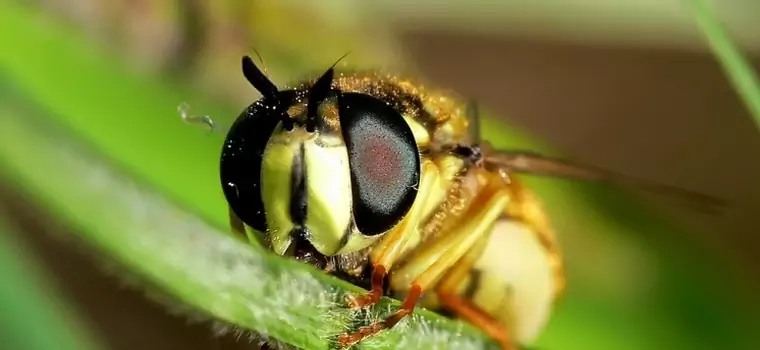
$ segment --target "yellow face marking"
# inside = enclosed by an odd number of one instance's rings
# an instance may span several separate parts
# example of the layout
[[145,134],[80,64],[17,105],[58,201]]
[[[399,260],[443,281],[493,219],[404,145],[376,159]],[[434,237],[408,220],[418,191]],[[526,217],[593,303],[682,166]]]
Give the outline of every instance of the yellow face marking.
[[[352,223],[352,193],[349,162],[347,150],[340,134],[338,107],[334,100],[328,99],[320,107],[318,112],[328,132],[320,134],[309,133],[298,127],[291,131],[285,131],[278,129],[270,140],[264,155],[262,174],[262,196],[266,213],[269,239],[276,253],[284,254],[292,242],[291,231],[295,226],[290,217],[291,185],[294,158],[303,146],[303,163],[305,168],[306,210],[305,224],[310,242],[320,253],[329,256],[359,251],[371,245],[385,235],[366,236],[360,233]],[[303,119],[306,111],[305,104],[295,104],[286,111],[292,119]],[[421,138],[427,137],[427,131],[413,119],[408,119],[416,125]]]
[[297,128],[291,131],[278,130],[270,140],[264,153],[262,168],[262,198],[265,210],[268,230],[267,235],[274,252],[283,256],[294,239],[289,235],[295,226],[291,218],[290,208],[292,192],[293,161],[303,146],[303,157],[307,210],[305,225],[309,234],[307,238],[318,251],[325,255],[335,255],[341,247],[351,220],[351,184],[347,150],[339,137],[309,133],[301,128]]
[[261,193],[265,211],[268,230],[267,234],[272,248],[276,254],[283,255],[292,242],[290,232],[294,227],[289,214],[291,191],[291,177],[293,160],[299,147],[299,143],[277,143],[273,138],[267,146],[264,153],[261,177]]
[[[311,242],[318,251],[325,255],[334,255],[340,250],[344,237],[347,233],[351,218],[352,198],[350,172],[348,160],[348,154],[345,146],[320,145],[313,141],[306,141],[305,146],[307,204],[307,216],[306,223],[311,233]],[[337,137],[330,140],[324,140],[334,145],[338,143]],[[328,138],[323,136],[320,140]]]

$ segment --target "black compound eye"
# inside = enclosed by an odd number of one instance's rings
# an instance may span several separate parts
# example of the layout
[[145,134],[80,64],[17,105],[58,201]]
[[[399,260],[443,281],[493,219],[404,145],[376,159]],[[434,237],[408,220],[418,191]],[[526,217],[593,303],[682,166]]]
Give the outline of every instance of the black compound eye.
[[233,212],[246,224],[259,231],[266,231],[266,220],[261,193],[261,169],[263,152],[278,123],[282,120],[277,113],[282,113],[284,108],[274,108],[278,105],[287,106],[294,99],[295,93],[291,91],[282,91],[277,94],[277,103],[273,102],[273,98],[264,98],[251,105],[242,112],[229,131],[222,150],[220,164],[220,179],[224,194]]
[[348,151],[352,184],[354,217],[358,230],[366,235],[375,235],[385,232],[401,221],[408,212],[416,198],[420,175],[420,155],[411,128],[397,111],[384,102],[369,95],[357,93],[342,93],[339,100],[341,129]]

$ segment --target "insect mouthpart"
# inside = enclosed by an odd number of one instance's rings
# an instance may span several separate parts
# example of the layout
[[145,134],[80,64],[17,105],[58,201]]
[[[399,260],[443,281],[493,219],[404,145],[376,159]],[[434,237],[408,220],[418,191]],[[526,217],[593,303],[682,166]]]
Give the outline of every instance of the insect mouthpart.
[[319,269],[323,269],[327,266],[328,258],[324,255],[320,253],[308,239],[309,234],[308,229],[302,227],[298,227],[291,230],[290,235],[293,239],[289,251],[295,259],[316,267]]

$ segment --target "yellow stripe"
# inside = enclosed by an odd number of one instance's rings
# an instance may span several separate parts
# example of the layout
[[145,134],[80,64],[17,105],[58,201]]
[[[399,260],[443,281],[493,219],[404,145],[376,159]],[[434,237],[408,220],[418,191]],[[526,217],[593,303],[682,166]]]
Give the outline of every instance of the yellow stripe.
[[293,160],[299,148],[299,143],[287,144],[274,143],[270,142],[264,152],[261,179],[261,193],[265,211],[268,230],[267,234],[274,250],[278,255],[283,255],[291,243],[292,239],[289,235],[294,226],[290,218],[291,176]]

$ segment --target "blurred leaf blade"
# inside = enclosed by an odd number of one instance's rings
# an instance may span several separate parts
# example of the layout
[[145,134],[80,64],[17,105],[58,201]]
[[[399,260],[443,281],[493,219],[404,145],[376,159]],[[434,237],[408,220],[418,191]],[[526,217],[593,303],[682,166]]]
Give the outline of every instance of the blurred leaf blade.
[[759,130],[760,128],[760,84],[754,70],[747,59],[743,55],[733,41],[711,7],[709,0],[690,0],[694,14],[694,18],[725,73],[736,91],[740,96]]
[[20,231],[0,210],[0,275],[2,279],[0,286],[0,321],[0,334],[4,347],[23,350],[91,350],[102,349],[88,332],[76,314],[53,289],[48,277],[42,270],[29,251],[19,240]]
[[[167,195],[189,205],[205,217],[221,225],[225,223],[226,207],[216,188],[196,184],[218,182],[216,167],[221,145],[221,135],[207,135],[205,130],[182,123],[176,110],[182,101],[189,103],[194,113],[207,113],[213,116],[231,116],[237,113],[191,93],[185,93],[164,81],[151,81],[143,72],[131,72],[121,57],[105,55],[94,49],[72,28],[11,2],[0,11],[0,47],[15,47],[14,51],[0,50],[0,66],[6,78],[21,89],[33,92],[27,97],[35,103],[57,112],[48,116],[76,131],[78,136],[92,143],[140,177],[151,184],[160,184]],[[40,17],[56,25],[53,29],[34,20]],[[11,33],[24,32],[27,38],[34,37],[34,42]]]

